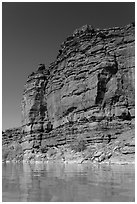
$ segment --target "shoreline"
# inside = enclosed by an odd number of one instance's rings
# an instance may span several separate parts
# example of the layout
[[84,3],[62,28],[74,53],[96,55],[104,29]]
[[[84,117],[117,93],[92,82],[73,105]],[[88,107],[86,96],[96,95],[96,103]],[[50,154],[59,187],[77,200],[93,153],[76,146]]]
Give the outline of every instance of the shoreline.
[[79,160],[68,160],[64,161],[60,160],[52,160],[36,161],[32,161],[34,160],[30,161],[25,160],[19,161],[15,161],[11,160],[13,161],[5,160],[7,161],[2,161],[2,163],[14,163],[18,164],[21,163],[26,164],[24,163],[31,164],[46,164],[53,163],[58,164],[56,163],[61,164],[77,164],[81,165],[85,164],[89,164],[92,165],[90,164],[97,165],[105,164],[112,165],[135,165],[135,160],[131,161],[127,160],[127,161],[124,160],[112,159],[105,161],[100,162],[96,161],[93,161],[93,162],[89,160],[87,160],[81,163],[81,162],[80,158]]

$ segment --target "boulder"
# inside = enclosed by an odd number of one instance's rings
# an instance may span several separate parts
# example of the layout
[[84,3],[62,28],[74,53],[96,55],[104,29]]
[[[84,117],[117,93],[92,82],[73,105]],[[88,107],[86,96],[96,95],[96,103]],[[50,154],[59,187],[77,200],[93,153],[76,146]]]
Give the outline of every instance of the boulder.
[[95,152],[94,157],[100,157],[101,156],[103,152],[101,151],[100,151],[96,153]]

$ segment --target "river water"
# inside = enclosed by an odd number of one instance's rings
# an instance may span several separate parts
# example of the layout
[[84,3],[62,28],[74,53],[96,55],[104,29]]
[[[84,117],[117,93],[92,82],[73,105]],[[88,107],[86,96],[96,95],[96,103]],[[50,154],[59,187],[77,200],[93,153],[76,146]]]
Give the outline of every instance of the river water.
[[116,165],[101,164],[97,165],[93,164],[81,164],[47,163],[48,164],[40,163],[30,164],[26,163],[22,163],[18,164],[14,163],[4,163],[2,166],[2,201],[11,202],[31,201],[36,202],[97,202],[135,202],[135,169],[134,165]]

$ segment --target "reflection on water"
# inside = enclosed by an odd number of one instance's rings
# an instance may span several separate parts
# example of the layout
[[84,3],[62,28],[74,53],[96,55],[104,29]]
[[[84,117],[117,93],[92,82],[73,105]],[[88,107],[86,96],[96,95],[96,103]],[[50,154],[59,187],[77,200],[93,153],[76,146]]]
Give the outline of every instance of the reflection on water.
[[94,201],[102,202],[106,201],[111,202],[115,202],[119,201],[126,202],[130,201],[131,202],[135,200],[135,172],[134,165],[107,165],[103,164],[99,165],[87,164],[76,164],[50,163],[46,164],[42,163],[28,164],[29,163],[22,164],[18,164],[8,163],[3,165],[3,169],[2,173],[3,175],[2,188],[3,192],[2,197],[3,201],[18,201],[49,202],[80,202],[88,202],[86,201],[96,202]]

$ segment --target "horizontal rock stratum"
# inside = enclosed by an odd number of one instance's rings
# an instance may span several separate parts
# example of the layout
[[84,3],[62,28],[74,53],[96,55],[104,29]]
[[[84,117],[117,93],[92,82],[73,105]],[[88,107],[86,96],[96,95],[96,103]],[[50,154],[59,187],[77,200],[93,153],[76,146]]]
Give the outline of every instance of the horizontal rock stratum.
[[59,52],[55,61],[48,67],[43,64],[40,64],[37,70],[28,76],[23,95],[22,104],[22,139],[21,143],[24,150],[37,149],[41,147],[47,147],[58,146],[71,143],[75,144],[81,136],[88,144],[108,142],[114,140],[130,131],[134,134],[135,102],[135,27],[133,23],[123,27],[117,27],[106,29],[96,29],[89,25],[86,25],[78,29],[62,43]]

